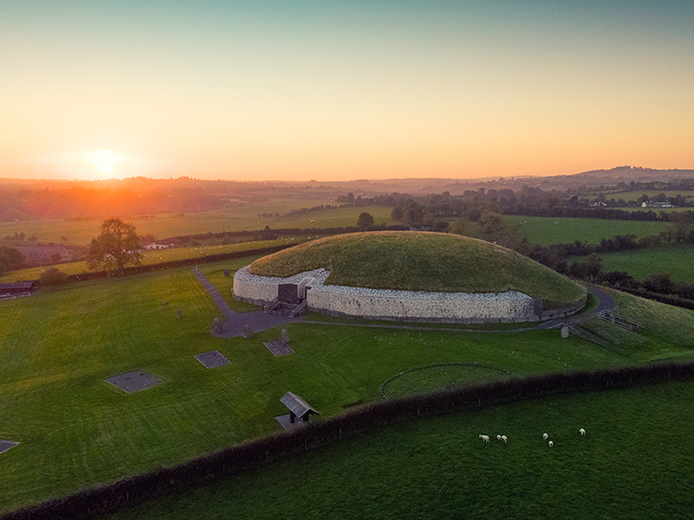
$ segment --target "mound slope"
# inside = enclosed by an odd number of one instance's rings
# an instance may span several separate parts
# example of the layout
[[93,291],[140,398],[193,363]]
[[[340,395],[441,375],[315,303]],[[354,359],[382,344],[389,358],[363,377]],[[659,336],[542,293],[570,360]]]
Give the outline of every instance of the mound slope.
[[365,288],[436,292],[500,293],[517,290],[534,298],[542,298],[547,308],[573,303],[585,297],[585,289],[580,285],[544,266],[507,248],[472,238],[440,233],[391,231],[359,233],[334,236],[310,242],[258,259],[249,266],[249,273],[260,276],[286,277],[320,268],[330,271],[326,284]]

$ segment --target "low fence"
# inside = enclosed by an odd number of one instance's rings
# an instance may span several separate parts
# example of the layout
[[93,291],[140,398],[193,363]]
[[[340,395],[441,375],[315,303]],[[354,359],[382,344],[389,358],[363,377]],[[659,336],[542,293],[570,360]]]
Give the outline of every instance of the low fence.
[[578,391],[624,388],[637,385],[678,380],[688,380],[694,378],[694,363],[681,364],[661,364],[588,372],[559,373],[523,379],[515,379],[462,389],[371,404],[338,416],[331,417],[290,432],[278,433],[175,466],[136,476],[108,485],[79,492],[69,496],[2,514],[0,520],[79,519],[107,513],[143,502],[168,493],[172,493],[251,467],[256,467],[289,455],[338,441],[346,434],[378,427],[416,417],[490,406],[502,403]]

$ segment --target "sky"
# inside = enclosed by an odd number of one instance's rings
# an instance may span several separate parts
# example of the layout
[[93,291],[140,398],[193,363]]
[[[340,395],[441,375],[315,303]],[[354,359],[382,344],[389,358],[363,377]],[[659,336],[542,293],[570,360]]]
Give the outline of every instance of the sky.
[[258,1],[99,0],[77,1],[0,0],[0,177],[90,179],[140,176],[251,180],[336,180],[422,177],[461,178],[560,175],[625,165],[659,168],[694,168],[694,1],[433,0],[421,1]]

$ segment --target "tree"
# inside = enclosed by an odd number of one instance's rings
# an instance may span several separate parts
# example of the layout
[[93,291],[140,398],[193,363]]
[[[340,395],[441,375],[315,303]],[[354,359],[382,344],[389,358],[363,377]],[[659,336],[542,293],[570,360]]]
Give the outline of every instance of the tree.
[[374,225],[374,220],[373,216],[366,212],[363,212],[359,215],[357,223],[357,227],[363,230],[368,228]]
[[127,264],[140,265],[143,255],[140,239],[136,232],[134,225],[126,223],[116,218],[103,220],[100,236],[92,240],[86,261],[89,269],[93,270],[99,267],[103,267],[107,270],[123,271]]
[[41,273],[40,277],[40,281],[41,285],[59,285],[63,284],[67,282],[68,278],[67,274],[54,267],[52,267]]
[[0,246],[0,273],[20,268],[26,260],[25,256],[18,250],[14,248],[4,246]]

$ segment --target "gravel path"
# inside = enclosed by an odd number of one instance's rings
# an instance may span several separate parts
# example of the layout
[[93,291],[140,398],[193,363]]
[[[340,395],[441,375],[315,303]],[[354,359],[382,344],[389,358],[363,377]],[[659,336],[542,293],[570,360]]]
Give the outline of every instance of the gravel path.
[[260,332],[275,327],[290,323],[298,322],[299,318],[293,318],[268,314],[261,311],[256,311],[245,313],[237,313],[231,309],[222,295],[217,290],[204,276],[197,268],[192,271],[212,297],[215,303],[225,316],[225,320],[219,333],[212,331],[213,334],[219,337],[232,337],[241,336],[245,325],[248,324],[254,333]]

